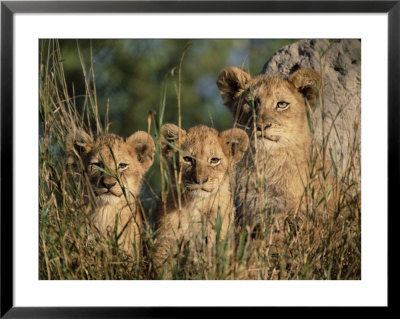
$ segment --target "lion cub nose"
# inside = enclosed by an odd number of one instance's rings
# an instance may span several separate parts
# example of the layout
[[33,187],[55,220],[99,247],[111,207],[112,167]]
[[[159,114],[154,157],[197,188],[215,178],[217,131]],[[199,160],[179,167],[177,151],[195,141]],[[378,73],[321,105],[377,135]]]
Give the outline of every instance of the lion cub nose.
[[116,185],[116,181],[114,182],[105,181],[103,177],[101,180],[101,186],[102,186],[108,189],[109,190],[114,186]]
[[272,124],[270,123],[258,123],[257,126],[257,131],[264,131],[268,129],[268,128],[272,126]]
[[208,181],[208,177],[202,178],[194,177],[194,182],[197,184],[203,184],[207,182]]

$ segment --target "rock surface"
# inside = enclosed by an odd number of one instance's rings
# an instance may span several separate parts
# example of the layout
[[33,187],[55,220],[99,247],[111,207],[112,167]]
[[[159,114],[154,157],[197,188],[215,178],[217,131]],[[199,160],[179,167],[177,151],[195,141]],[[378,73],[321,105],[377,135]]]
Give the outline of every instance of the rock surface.
[[271,59],[264,65],[262,73],[269,74],[277,74],[287,77],[299,68],[312,68],[323,75],[323,93],[313,115],[313,123],[316,139],[321,144],[323,135],[327,135],[332,126],[328,144],[339,170],[344,170],[350,158],[350,149],[354,142],[360,143],[361,116],[361,41],[356,39],[336,40],[320,40],[302,40],[286,46],[277,51]]

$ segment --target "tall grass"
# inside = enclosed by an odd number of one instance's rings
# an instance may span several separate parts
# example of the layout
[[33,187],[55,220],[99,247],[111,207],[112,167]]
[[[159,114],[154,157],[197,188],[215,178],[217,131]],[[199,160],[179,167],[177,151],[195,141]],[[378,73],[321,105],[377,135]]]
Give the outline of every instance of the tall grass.
[[[152,210],[157,203],[152,203],[151,208],[142,208],[146,219],[142,232],[142,246],[144,253],[137,257],[128,256],[118,248],[116,240],[102,238],[91,222],[90,212],[94,205],[91,190],[82,165],[71,165],[66,154],[65,141],[68,132],[75,127],[82,128],[93,137],[108,131],[107,115],[102,122],[98,109],[93,61],[87,67],[77,47],[82,67],[82,76],[85,81],[85,95],[80,97],[84,104],[78,105],[73,89],[69,92],[65,77],[61,52],[57,41],[50,40],[41,43],[39,76],[40,80],[39,96],[40,128],[39,154],[40,158],[39,176],[39,278],[44,280],[63,279],[162,279],[166,273],[156,273],[153,262],[156,230],[153,225]],[[341,175],[337,174],[333,185],[327,185],[327,190],[335,188],[338,193],[334,217],[329,219],[323,214],[317,213],[324,204],[323,200],[314,198],[312,189],[305,191],[309,204],[305,221],[298,226],[296,214],[288,214],[286,226],[289,234],[278,251],[271,251],[270,245],[275,239],[273,230],[275,221],[274,214],[260,215],[259,230],[256,237],[250,229],[237,224],[231,230],[230,236],[220,240],[217,230],[216,244],[212,248],[192,252],[196,258],[189,258],[189,253],[186,249],[188,242],[178,242],[179,251],[172,255],[167,266],[171,271],[173,279],[361,279],[361,214],[359,187],[360,148],[358,137],[354,135],[350,159]],[[172,186],[179,187],[179,169],[175,169],[175,176],[170,176],[167,163],[161,159],[155,162],[160,171],[161,192],[153,196],[163,205]],[[161,143],[160,131],[165,113],[166,87],[163,83],[158,112],[149,112],[147,125],[154,135],[158,155]],[[179,77],[177,88],[178,102],[181,95]],[[182,61],[186,48],[179,63],[179,75],[182,68]]]

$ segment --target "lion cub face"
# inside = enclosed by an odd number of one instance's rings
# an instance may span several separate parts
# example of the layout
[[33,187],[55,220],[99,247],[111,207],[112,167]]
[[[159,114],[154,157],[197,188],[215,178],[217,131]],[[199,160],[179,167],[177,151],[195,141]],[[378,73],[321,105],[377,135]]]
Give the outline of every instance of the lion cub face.
[[287,80],[277,76],[259,75],[253,78],[241,69],[234,67],[228,67],[220,72],[217,84],[224,103],[232,111],[237,124],[244,127],[252,138],[252,142],[257,144],[257,148],[269,149],[285,147],[295,144],[297,145],[309,140],[310,132],[307,119],[306,110],[314,106],[318,91],[319,75],[311,69],[301,69],[292,74]]
[[246,133],[240,129],[231,129],[220,133],[216,130],[202,125],[194,127],[186,131],[172,124],[165,124],[162,128],[162,153],[164,157],[172,159],[174,151],[171,144],[180,149],[179,155],[176,154],[176,162],[182,173],[182,183],[186,194],[192,197],[207,197],[219,190],[221,185],[226,181],[230,170],[241,158],[248,146],[248,138]]
[[82,160],[98,205],[115,204],[126,200],[126,197],[137,196],[139,192],[142,177],[152,164],[155,151],[155,146],[153,140],[149,134],[140,131],[135,133],[125,140],[120,136],[113,134],[107,134],[100,136],[95,140],[82,131],[78,131],[67,142],[67,148],[72,152],[79,155]]

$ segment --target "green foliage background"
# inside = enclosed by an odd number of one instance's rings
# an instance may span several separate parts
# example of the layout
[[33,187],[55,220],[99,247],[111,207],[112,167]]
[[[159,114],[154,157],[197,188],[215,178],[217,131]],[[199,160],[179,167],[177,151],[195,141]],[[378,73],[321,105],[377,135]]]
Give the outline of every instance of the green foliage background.
[[[211,39],[150,39],[144,40],[130,39],[82,39],[78,40],[63,39],[59,40],[62,58],[69,94],[75,97],[77,109],[82,108],[85,97],[85,85],[82,67],[79,57],[79,51],[85,63],[85,69],[89,69],[92,59],[95,79],[90,78],[91,84],[95,84],[97,95],[97,103],[101,119],[109,118],[109,131],[126,137],[138,130],[147,130],[147,115],[150,110],[158,111],[163,97],[163,90],[165,86],[165,113],[163,122],[178,123],[177,101],[178,69],[180,60],[186,46],[190,43],[190,48],[185,54],[182,65],[181,82],[182,128],[187,129],[200,123],[222,130],[230,128],[232,124],[232,116],[223,104],[217,90],[216,81],[219,72],[226,66],[242,66],[252,75],[258,74],[267,60],[281,47],[296,40],[284,39]],[[148,206],[155,201],[155,197],[160,191],[160,180],[158,162],[158,154],[156,160],[147,175],[147,182],[144,187],[143,205]],[[45,48],[46,40],[40,40],[41,49]],[[106,115],[108,107],[110,113]]]

